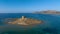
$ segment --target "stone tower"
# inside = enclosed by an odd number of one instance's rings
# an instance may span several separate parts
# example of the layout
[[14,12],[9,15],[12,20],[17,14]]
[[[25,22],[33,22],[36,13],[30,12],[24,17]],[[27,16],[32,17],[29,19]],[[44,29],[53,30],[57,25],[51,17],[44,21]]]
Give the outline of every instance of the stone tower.
[[22,20],[25,19],[25,16],[22,16]]

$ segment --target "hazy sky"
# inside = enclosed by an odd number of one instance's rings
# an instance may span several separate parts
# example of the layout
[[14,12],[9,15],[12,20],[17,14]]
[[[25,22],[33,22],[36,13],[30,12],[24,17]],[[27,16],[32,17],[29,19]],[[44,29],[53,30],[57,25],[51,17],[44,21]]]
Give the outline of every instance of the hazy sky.
[[19,13],[26,12],[31,12],[43,10],[60,10],[60,0],[0,0],[0,13],[17,13],[21,12]]

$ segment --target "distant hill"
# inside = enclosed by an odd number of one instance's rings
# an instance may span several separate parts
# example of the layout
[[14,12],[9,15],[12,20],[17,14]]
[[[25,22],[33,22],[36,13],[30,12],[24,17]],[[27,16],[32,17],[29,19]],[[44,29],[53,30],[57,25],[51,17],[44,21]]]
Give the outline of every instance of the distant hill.
[[37,11],[33,13],[42,14],[60,14],[60,11],[50,10],[46,10],[48,11]]

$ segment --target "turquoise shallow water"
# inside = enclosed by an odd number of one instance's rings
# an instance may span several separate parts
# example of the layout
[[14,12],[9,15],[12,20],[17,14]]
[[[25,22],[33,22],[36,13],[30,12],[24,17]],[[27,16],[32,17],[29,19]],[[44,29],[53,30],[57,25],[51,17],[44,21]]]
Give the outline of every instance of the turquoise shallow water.
[[[0,16],[0,34],[60,34],[60,16],[58,15],[46,14],[37,14],[25,13],[1,13]],[[27,16],[25,17],[30,18],[42,20],[44,21],[44,23],[33,26],[26,26],[14,25],[5,24],[4,21],[5,18],[20,18],[22,16]]]

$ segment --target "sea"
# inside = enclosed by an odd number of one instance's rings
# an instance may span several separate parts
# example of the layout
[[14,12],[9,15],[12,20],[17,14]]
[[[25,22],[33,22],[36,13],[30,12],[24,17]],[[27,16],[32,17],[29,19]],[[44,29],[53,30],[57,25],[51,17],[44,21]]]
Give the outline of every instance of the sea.
[[[0,34],[60,34],[60,15],[50,14],[39,14],[27,13],[0,13]],[[6,21],[3,19],[12,18],[22,18],[20,17],[25,16],[27,18],[31,18],[41,20],[43,21],[43,23],[36,25],[25,26],[21,25],[11,25],[7,24],[3,21]]]

